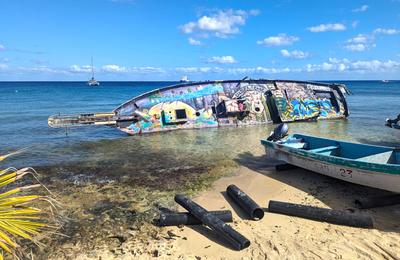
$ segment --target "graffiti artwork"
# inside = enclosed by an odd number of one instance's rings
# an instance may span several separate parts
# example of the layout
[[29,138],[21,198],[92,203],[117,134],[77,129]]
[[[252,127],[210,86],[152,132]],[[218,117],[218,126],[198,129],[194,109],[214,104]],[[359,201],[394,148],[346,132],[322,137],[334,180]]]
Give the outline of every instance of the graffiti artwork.
[[[120,126],[121,130],[130,134],[186,128],[196,128],[215,127],[221,125],[239,125],[268,123],[275,121],[270,113],[278,113],[274,116],[284,122],[323,118],[339,118],[344,117],[345,98],[336,98],[336,96],[344,97],[340,88],[335,88],[331,85],[305,82],[285,81],[247,80],[241,81],[226,81],[204,82],[174,86],[148,93],[135,98],[116,109],[115,113],[121,116],[126,116],[135,111],[147,115],[127,126],[124,124]],[[267,102],[276,106],[276,111],[271,111]],[[268,100],[267,92],[272,92],[273,101]],[[334,98],[335,104],[330,100]]]
[[166,131],[179,129],[215,127],[286,122],[316,119],[324,119],[343,118],[348,116],[348,111],[345,96],[348,92],[346,87],[342,85],[296,81],[272,80],[229,80],[225,81],[209,81],[175,85],[145,93],[130,100],[109,113],[86,114],[75,116],[55,116],[49,118],[49,125],[53,126],[73,124],[85,125],[90,124],[115,125],[121,130],[132,135],[153,132]]

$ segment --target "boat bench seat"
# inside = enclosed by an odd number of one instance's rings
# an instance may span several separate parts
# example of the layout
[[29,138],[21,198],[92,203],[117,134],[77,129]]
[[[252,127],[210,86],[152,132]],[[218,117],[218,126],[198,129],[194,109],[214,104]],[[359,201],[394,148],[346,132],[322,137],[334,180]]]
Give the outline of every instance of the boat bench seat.
[[299,143],[301,142],[297,143],[297,142],[295,143],[285,143],[285,146],[292,147],[290,148],[303,149],[306,145],[306,143]]
[[332,152],[340,148],[338,147],[340,146],[326,146],[328,147],[323,147],[309,150],[310,152],[317,153],[321,153]]
[[389,151],[381,153],[380,153],[367,156],[355,159],[357,160],[355,161],[363,161],[371,163],[380,163],[384,164],[388,163],[392,156],[393,152],[394,151]]
[[292,138],[282,143],[286,146],[293,148],[300,149],[304,149],[306,147],[307,143],[305,143],[303,138]]

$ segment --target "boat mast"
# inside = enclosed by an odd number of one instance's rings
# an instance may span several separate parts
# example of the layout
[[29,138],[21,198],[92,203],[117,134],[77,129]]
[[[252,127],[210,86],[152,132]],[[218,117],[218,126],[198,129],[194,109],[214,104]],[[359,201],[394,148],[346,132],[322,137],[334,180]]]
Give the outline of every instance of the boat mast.
[[93,62],[93,57],[91,57],[91,65],[92,75],[92,79],[94,79],[94,75]]

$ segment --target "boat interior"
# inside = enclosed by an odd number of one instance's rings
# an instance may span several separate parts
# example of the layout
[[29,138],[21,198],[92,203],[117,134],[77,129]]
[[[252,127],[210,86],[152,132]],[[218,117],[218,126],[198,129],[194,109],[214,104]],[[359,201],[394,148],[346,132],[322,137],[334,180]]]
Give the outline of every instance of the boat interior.
[[400,164],[400,152],[393,148],[361,144],[345,142],[309,136],[297,134],[291,136],[281,143],[286,146],[298,149],[306,150],[306,151],[322,155],[331,156],[372,163],[385,164]]

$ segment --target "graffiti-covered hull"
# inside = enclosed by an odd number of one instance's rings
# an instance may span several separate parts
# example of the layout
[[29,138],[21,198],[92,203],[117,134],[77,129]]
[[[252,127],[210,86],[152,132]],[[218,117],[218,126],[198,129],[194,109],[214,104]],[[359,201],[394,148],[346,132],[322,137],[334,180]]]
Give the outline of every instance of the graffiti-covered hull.
[[216,127],[230,125],[242,125],[287,122],[314,119],[324,119],[343,118],[347,116],[348,112],[344,94],[346,90],[345,86],[292,81],[242,80],[235,81],[214,81],[177,85],[149,92],[130,100],[113,111],[119,116],[127,116],[138,112],[140,116],[137,121],[127,123],[117,124],[120,129],[129,134],[164,131],[179,129]]
[[79,115],[72,120],[73,116],[69,116],[67,121],[61,116],[54,116],[49,118],[49,126],[59,126],[68,124],[68,120],[74,124],[86,125],[90,124],[115,125],[121,130],[132,135],[153,132],[167,131],[181,129],[208,128],[212,127],[245,125],[327,119],[346,118],[349,114],[345,98],[348,91],[344,85],[331,84],[296,81],[274,80],[228,80],[224,81],[207,81],[175,85],[151,91],[138,96],[126,102],[110,113],[92,114]]

